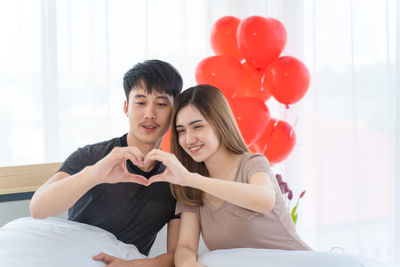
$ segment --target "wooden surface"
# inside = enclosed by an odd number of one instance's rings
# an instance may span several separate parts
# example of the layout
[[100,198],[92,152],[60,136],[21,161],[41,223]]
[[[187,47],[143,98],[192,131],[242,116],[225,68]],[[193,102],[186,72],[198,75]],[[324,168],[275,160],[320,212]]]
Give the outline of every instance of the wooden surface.
[[9,194],[21,193],[28,192],[33,192],[41,185],[54,175],[57,172],[61,165],[61,161],[57,163],[51,163],[31,165],[27,165],[4,167],[0,167],[0,195]]

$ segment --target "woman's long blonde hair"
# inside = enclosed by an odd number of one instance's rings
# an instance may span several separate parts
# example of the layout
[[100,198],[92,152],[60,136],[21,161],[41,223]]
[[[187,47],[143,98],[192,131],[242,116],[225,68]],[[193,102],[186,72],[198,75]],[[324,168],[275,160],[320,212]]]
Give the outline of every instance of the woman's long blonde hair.
[[[198,173],[204,176],[210,176],[204,162],[196,162],[189,156],[179,144],[179,137],[176,128],[176,121],[177,115],[181,109],[189,105],[194,106],[206,119],[215,128],[223,146],[230,152],[237,154],[241,154],[249,151],[239,129],[235,119],[228,103],[221,91],[210,85],[198,85],[185,90],[177,97],[172,119],[171,134],[171,139],[170,143],[171,151],[184,166],[191,172]],[[171,184],[171,190],[174,197],[178,200],[188,205],[197,206],[203,204],[201,191],[197,189],[189,187],[185,187]]]

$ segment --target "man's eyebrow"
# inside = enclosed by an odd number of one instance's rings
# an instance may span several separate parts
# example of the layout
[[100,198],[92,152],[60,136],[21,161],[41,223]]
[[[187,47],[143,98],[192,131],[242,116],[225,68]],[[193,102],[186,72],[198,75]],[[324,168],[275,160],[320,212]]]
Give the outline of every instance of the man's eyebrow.
[[155,98],[166,100],[170,100],[168,98],[168,96],[164,95],[160,95]]
[[142,94],[136,94],[135,93],[134,98],[146,98],[146,96]]
[[[168,96],[164,95],[160,95],[156,97],[157,99],[168,100]],[[134,98],[145,98],[148,96],[141,94],[136,94],[135,93]]]
[[[194,124],[198,122],[202,122],[201,118],[200,120],[196,120],[189,123],[189,126]],[[183,127],[183,125],[176,125],[176,129],[177,128]]]

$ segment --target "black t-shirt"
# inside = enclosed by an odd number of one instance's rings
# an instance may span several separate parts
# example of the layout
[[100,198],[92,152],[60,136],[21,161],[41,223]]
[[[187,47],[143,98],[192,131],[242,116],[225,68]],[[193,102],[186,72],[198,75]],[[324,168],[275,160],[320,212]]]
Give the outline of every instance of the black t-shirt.
[[[142,254],[148,255],[150,249],[153,244],[158,232],[168,221],[177,217],[174,215],[175,211],[176,201],[171,194],[169,184],[165,182],[158,182],[147,187],[142,185],[131,183],[101,184],[94,187],[81,197],[68,211],[68,219],[96,226],[104,229],[114,234],[117,238],[125,243],[134,244]],[[127,146],[127,133],[124,136],[107,141],[87,146],[80,148],[68,157],[59,170],[67,173],[73,175],[79,172],[87,166],[93,165],[107,155],[115,147],[122,147]],[[142,175],[147,178],[164,171],[165,166],[158,162],[151,172],[144,172],[128,161],[126,166],[130,172]]]

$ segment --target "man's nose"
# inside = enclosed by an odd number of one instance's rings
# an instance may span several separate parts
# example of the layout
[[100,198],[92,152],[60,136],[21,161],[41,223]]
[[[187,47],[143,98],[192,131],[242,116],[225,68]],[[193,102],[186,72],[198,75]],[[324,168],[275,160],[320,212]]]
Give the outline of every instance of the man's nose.
[[155,108],[153,104],[152,106],[151,104],[147,106],[145,112],[145,119],[155,120],[156,118]]

